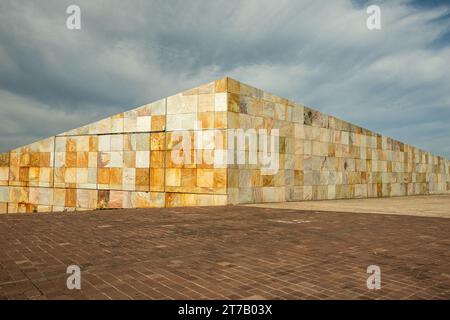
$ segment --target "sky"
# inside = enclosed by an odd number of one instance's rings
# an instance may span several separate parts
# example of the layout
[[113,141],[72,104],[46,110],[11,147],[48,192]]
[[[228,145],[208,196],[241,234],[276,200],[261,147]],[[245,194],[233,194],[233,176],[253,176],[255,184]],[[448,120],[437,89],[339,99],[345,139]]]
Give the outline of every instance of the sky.
[[[63,0],[21,1],[0,0],[0,152],[20,146],[168,96],[213,80],[228,76],[262,89],[450,159],[450,1],[360,1],[352,0],[316,1],[285,0],[143,1],[67,1]],[[67,6],[77,4],[81,10],[81,30],[69,30],[66,26]],[[381,30],[368,30],[366,8],[373,3],[381,8]]]

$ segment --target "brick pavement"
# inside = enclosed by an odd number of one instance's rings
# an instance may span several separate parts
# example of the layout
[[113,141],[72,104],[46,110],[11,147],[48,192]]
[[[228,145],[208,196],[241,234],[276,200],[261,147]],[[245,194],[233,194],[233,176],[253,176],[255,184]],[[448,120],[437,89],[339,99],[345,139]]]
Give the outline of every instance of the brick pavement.
[[[0,299],[415,299],[450,299],[450,219],[410,216],[300,211],[236,206],[232,207],[202,207],[159,209],[136,209],[54,214],[0,215]],[[80,265],[82,272],[82,290],[67,290],[66,285],[66,267],[72,264]],[[382,286],[381,290],[367,290],[367,265],[380,265]]]

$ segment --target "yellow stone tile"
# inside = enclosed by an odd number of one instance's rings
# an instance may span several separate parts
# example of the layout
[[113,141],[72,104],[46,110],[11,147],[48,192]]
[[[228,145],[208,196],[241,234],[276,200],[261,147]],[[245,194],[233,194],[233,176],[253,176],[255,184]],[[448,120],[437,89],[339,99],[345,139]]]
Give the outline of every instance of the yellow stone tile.
[[223,92],[227,92],[228,88],[227,89],[228,83],[228,78],[225,78],[215,81],[215,92],[218,93]]
[[200,187],[213,188],[214,186],[214,170],[212,169],[197,169],[197,186]]
[[153,168],[163,168],[164,164],[164,156],[165,152],[163,151],[151,151],[150,154],[150,167]]
[[195,168],[185,168],[181,169],[181,186],[191,188],[195,188],[197,185],[197,169]]
[[214,112],[200,112],[202,113],[198,113],[198,121],[200,122],[201,126],[201,128],[206,129],[214,128],[215,126],[214,122],[215,118],[215,116]]
[[239,94],[240,92],[240,82],[231,78],[227,78],[227,91],[231,93],[234,93]]
[[166,133],[164,132],[160,133],[151,133],[151,150],[165,150],[165,145]]
[[164,169],[160,168],[159,169],[151,168],[150,171],[150,190],[153,191],[164,191]]
[[166,171],[166,185],[169,186],[180,186],[181,184],[181,169],[179,168],[167,168]]
[[240,95],[232,93],[229,93],[228,96],[228,111],[237,113],[240,112]]

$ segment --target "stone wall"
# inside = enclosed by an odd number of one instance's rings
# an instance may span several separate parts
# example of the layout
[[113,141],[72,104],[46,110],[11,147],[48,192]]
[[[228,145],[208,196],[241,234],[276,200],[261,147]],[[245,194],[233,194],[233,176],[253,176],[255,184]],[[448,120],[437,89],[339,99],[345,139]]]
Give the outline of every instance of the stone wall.
[[0,155],[0,213],[88,210],[107,208],[139,208],[196,205],[227,205],[227,166],[194,162],[181,164],[173,162],[170,155],[181,135],[194,136],[195,132],[204,131],[202,138],[204,147],[199,148],[192,143],[191,155],[207,153],[224,153],[226,139],[216,144],[216,132],[226,132],[227,118],[227,103],[226,80],[219,80],[122,113],[117,114],[88,125],[68,131]]
[[[34,143],[0,155],[0,213],[87,210],[106,208],[140,208],[172,206],[215,205],[246,203],[376,197],[444,193],[450,193],[450,161],[384,136],[228,78],[224,78],[158,101]],[[230,164],[230,158],[239,155],[261,154],[261,147],[250,151],[248,142],[244,147],[230,141],[230,135],[236,128],[243,131],[265,129],[269,133],[279,130],[279,139],[276,147],[277,171],[268,171],[259,164]],[[181,163],[172,156],[179,151],[180,140],[190,141],[187,149],[180,151],[185,160]]]
[[228,92],[228,127],[245,129],[260,128],[268,130],[279,129],[280,140],[278,149],[280,162],[278,173],[271,175],[262,175],[260,167],[247,164],[229,166],[228,183],[229,203],[250,203],[377,197],[400,196],[426,194],[450,193],[450,161],[443,158],[331,116],[233,80],[229,79]]

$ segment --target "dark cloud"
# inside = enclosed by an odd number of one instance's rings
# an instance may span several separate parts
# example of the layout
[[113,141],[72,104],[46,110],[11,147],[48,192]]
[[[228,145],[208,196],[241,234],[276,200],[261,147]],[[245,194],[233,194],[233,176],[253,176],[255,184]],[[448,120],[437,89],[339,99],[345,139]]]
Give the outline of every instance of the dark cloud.
[[446,36],[449,32],[449,8],[437,1],[435,5],[421,6],[409,1],[379,1],[382,15],[382,31],[369,31],[366,27],[366,3],[362,1],[338,1],[328,2],[290,0],[268,1],[255,0],[239,1],[76,1],[81,8],[82,30],[72,31],[65,27],[66,9],[73,1],[47,1],[1,1],[0,7],[0,149],[5,150],[97,120],[107,115],[134,107],[223,76],[228,75],[248,83],[439,154],[450,157],[450,91],[450,75],[447,71],[450,51]]

